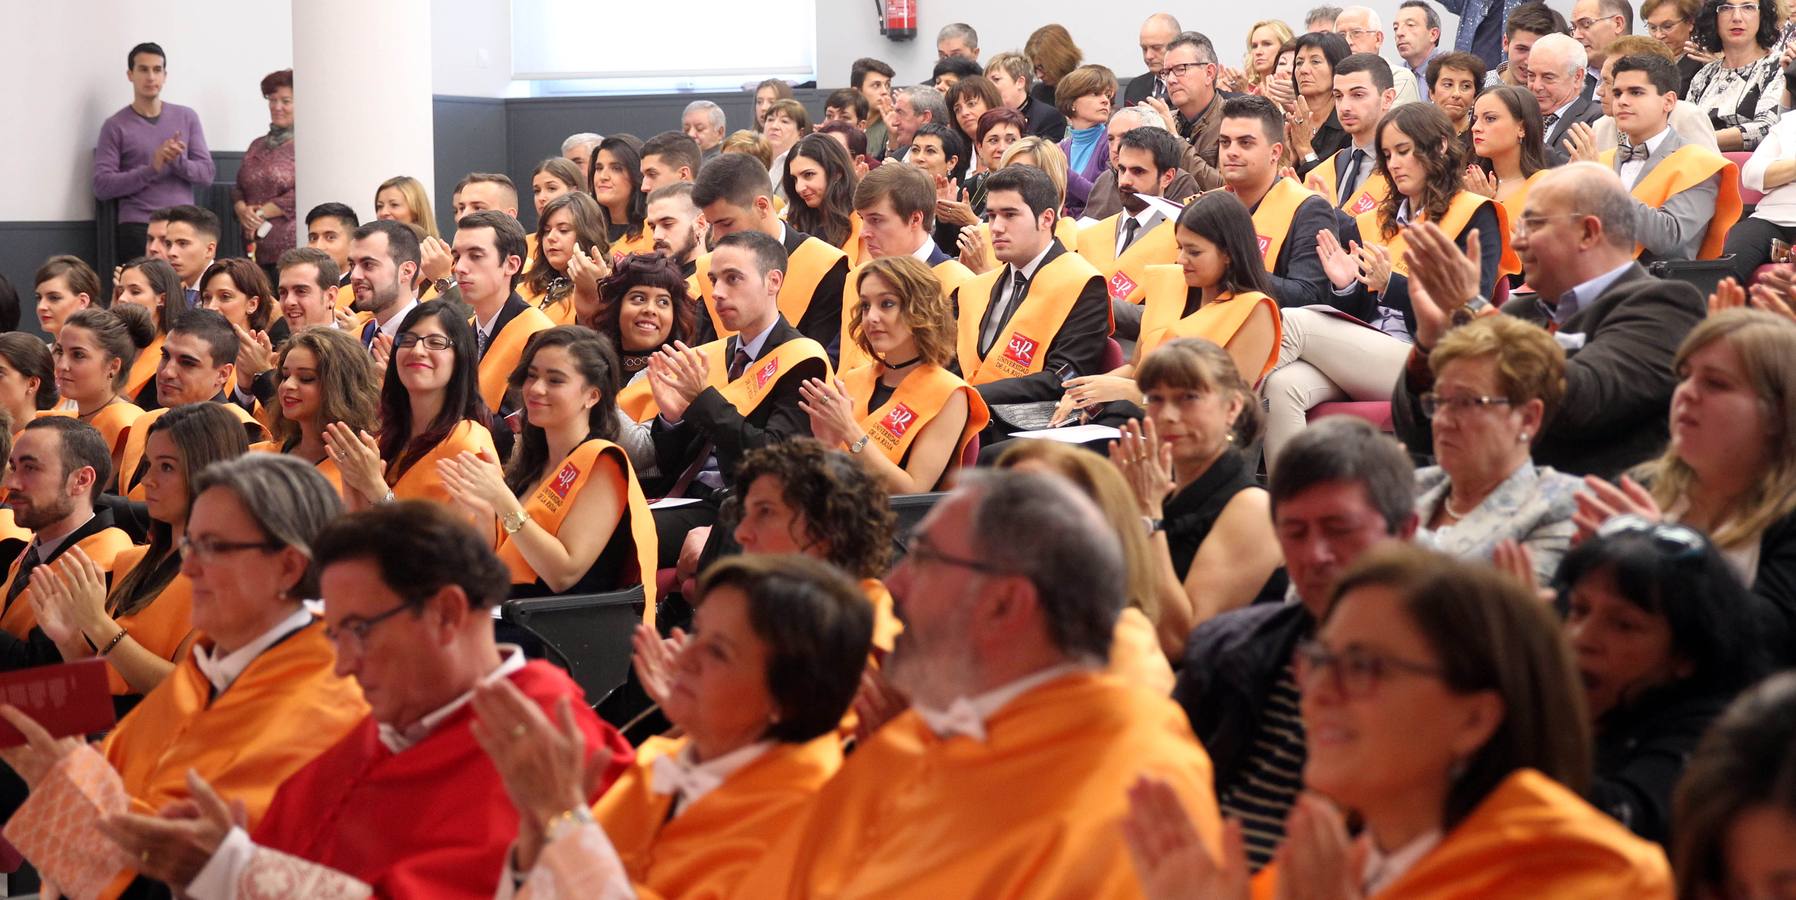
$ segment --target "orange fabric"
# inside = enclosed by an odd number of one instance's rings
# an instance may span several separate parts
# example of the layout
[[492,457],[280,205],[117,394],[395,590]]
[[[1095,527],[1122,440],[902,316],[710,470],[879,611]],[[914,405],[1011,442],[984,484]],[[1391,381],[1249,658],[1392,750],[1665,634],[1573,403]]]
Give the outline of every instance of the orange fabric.
[[1171,696],[1176,679],[1159,641],[1154,625],[1142,611],[1129,606],[1119,615],[1113,634],[1108,672],[1130,684],[1136,685],[1160,696]]
[[[334,459],[328,456],[314,465],[317,469],[331,484],[340,494],[342,490],[342,477],[341,472]],[[273,440],[254,442],[248,446],[248,451],[255,452],[280,453],[284,452],[279,443]]]
[[[167,585],[146,605],[134,613],[114,618],[138,645],[164,659],[174,661],[183,641],[193,632],[192,617],[192,583],[185,574],[177,572]],[[122,550],[114,559],[112,581],[114,585],[141,562],[149,550],[149,546],[139,545]],[[108,667],[109,686],[113,695],[129,695],[137,693],[114,668]]]
[[[335,308],[340,311],[348,311],[352,308],[355,298],[353,287],[348,284],[342,284],[337,290],[335,297]],[[434,284],[429,288],[434,291]]]
[[983,319],[999,277],[1009,271],[1008,267],[998,267],[964,282],[958,292],[958,347],[960,372],[974,386],[1043,372],[1049,347],[1091,279],[1103,280],[1102,274],[1083,257],[1071,252],[1060,255],[1037,270],[1021,303],[1013,304],[1010,318],[984,358],[978,355]]
[[[75,544],[105,572],[112,573],[117,556],[132,546],[131,539],[125,532],[115,527],[110,527],[89,535]],[[31,601],[32,586],[28,583],[14,600],[0,612],[0,629],[24,640],[37,624]],[[0,585],[0,598],[9,593],[24,553],[23,549],[10,565],[4,583]]]
[[[1490,205],[1497,217],[1501,243],[1499,273],[1512,274],[1521,271],[1520,261],[1511,245],[1507,208],[1488,197],[1462,190],[1452,198],[1447,211],[1437,223],[1441,230],[1457,241],[1476,212],[1486,204]],[[1402,257],[1406,246],[1405,232],[1400,228],[1388,241],[1382,234],[1378,211],[1374,209],[1359,215],[1356,220],[1362,243],[1382,246],[1389,252],[1392,273],[1407,276],[1408,268]],[[1412,221],[1418,222],[1427,220],[1426,214],[1417,214]],[[1480,235],[1481,241],[1488,240],[1490,235]]]
[[555,323],[541,311],[531,306],[506,323],[505,327],[492,337],[485,354],[481,359],[478,368],[479,392],[489,408],[495,411],[500,409],[511,376],[521,359],[529,338],[539,331],[552,327]]
[[[214,697],[211,684],[189,656],[110,733],[100,749],[119,772],[136,812],[150,815],[168,803],[189,797],[185,773],[193,768],[223,796],[246,804],[252,830],[268,807],[281,782],[345,736],[369,711],[354,680],[334,675],[335,651],[318,620],[258,655],[228,689]],[[127,871],[111,885],[121,891],[136,873]]]
[[973,897],[985,898],[1120,898],[1141,896],[1118,824],[1128,809],[1127,788],[1142,772],[1169,779],[1213,851],[1221,834],[1209,758],[1192,735],[1185,713],[1170,700],[1099,673],[1074,673],[1028,691],[989,717],[985,742],[959,737],[943,741],[930,732],[914,709],[889,722],[856,751],[740,887],[738,896],[764,898]]
[[654,252],[654,242],[652,230],[645,224],[639,233],[632,235],[612,244],[610,248],[614,262],[630,254],[645,254]]
[[[1697,255],[1698,259],[1718,259],[1724,248],[1728,231],[1738,222],[1743,210],[1738,166],[1720,154],[1699,145],[1684,145],[1662,161],[1636,183],[1630,194],[1653,209],[1660,208],[1671,196],[1699,185],[1717,174],[1721,176],[1715,211]],[[1609,149],[1598,158],[1604,166],[1614,171],[1615,149]],[[1637,245],[1636,256],[1645,249]]]
[[888,589],[880,579],[861,579],[860,585],[874,609],[874,627],[871,642],[872,647],[879,657],[892,651],[897,636],[903,631],[903,625],[894,612],[894,599]]
[[962,454],[968,444],[990,421],[989,409],[980,394],[956,374],[939,366],[922,364],[907,374],[884,404],[876,409],[868,409],[880,374],[878,365],[870,364],[840,375],[855,403],[854,411],[866,433],[872,437],[868,450],[876,448],[900,468],[912,443],[939,414],[955,391],[964,392],[967,398],[968,418],[955,445],[955,451],[943,473],[943,477],[959,468]]
[[858,266],[871,258],[866,251],[864,239],[864,224],[858,212],[851,212],[849,220],[850,224],[850,232],[841,248],[847,257],[851,269]]
[[124,395],[131,398],[136,397],[141,390],[153,380],[160,367],[161,359],[161,350],[165,342],[165,335],[158,334],[148,346],[139,351],[126,377]]
[[[807,236],[798,249],[790,254],[777,302],[781,314],[792,324],[802,320],[820,283],[846,254],[841,250],[815,237]],[[710,317],[718,338],[726,337],[735,333],[725,327],[715,311],[709,268],[711,260],[710,253],[697,257],[694,274],[689,281],[689,285],[695,283],[704,302],[704,310]]]
[[[842,329],[839,344],[838,371],[848,371],[873,361],[872,357],[860,348],[851,331],[854,313],[860,303],[858,291],[859,272],[851,269],[846,279],[843,294]],[[941,282],[944,297],[951,297],[961,284],[973,277],[973,273],[957,260],[949,259],[934,266],[932,271]]]
[[[618,445],[595,437],[576,447],[565,459],[554,475],[545,480],[524,505],[530,519],[553,535],[558,535],[561,526],[583,490],[591,484],[596,473],[604,472],[602,486],[615,490],[616,475],[621,474],[626,487],[623,519],[614,530],[610,540],[629,539],[634,544],[635,576],[645,591],[644,623],[653,627],[656,607],[656,585],[655,581],[657,541],[652,515],[627,455]],[[539,576],[508,536],[502,536],[497,551],[511,572],[514,584],[534,584]],[[610,462],[610,466],[598,465],[601,454]]]
[[17,524],[13,510],[9,507],[0,507],[0,542],[12,540],[28,542],[32,539],[33,533]]
[[1139,304],[1143,299],[1143,278],[1148,266],[1175,263],[1178,254],[1173,221],[1165,220],[1138,237],[1119,258],[1114,252],[1123,215],[1119,213],[1082,229],[1079,234],[1077,252],[1095,267],[1104,276],[1111,299]]
[[[1331,156],[1310,172],[1310,179],[1320,179],[1327,190],[1322,195],[1335,207],[1355,216],[1371,211],[1390,194],[1390,186],[1384,175],[1374,172],[1362,180],[1360,188],[1348,198],[1340,197],[1336,194],[1338,178],[1335,156]],[[1371,159],[1366,159],[1361,166],[1372,166]]]
[[1287,177],[1275,181],[1254,211],[1253,220],[1266,271],[1272,271],[1294,224],[1294,217],[1301,204],[1317,194]]
[[[790,340],[766,352],[733,382],[728,380],[727,339],[721,338],[696,348],[708,361],[708,387],[717,389],[746,418],[771,392],[772,387],[801,364],[812,359],[823,360],[828,376],[828,358],[823,346],[808,338]],[[646,421],[660,413],[646,376],[625,387],[618,395],[619,407],[638,422]]]
[[392,469],[386,473],[396,498],[432,500],[447,504],[452,503],[436,465],[439,460],[455,457],[464,451],[485,452],[497,459],[497,454],[490,431],[472,420],[463,420],[457,424],[447,437],[417,461],[396,481],[391,481]]
[[[121,450],[127,430],[145,411],[121,397],[117,402],[112,402],[98,410],[88,422],[99,430],[109,450],[116,456]],[[37,411],[35,418],[54,417],[78,418],[78,407],[71,401],[65,400],[54,409]]]
[[[125,434],[119,457],[118,481],[121,493],[125,493],[128,499],[138,501],[145,500],[140,481],[130,481],[143,461],[150,425],[168,411],[165,407],[143,412],[131,425]],[[254,426],[254,431],[265,438],[268,433],[266,426],[237,404],[228,402],[220,404],[247,426]]]
[[1189,291],[1181,265],[1152,266],[1147,276],[1147,302],[1140,328],[1137,357],[1142,359],[1163,343],[1178,338],[1202,338],[1225,348],[1257,307],[1263,307],[1270,313],[1275,329],[1270,353],[1262,367],[1249,381],[1256,385],[1276,366],[1282,334],[1282,318],[1276,300],[1257,292],[1249,292],[1236,296],[1226,293],[1187,316],[1183,315]]

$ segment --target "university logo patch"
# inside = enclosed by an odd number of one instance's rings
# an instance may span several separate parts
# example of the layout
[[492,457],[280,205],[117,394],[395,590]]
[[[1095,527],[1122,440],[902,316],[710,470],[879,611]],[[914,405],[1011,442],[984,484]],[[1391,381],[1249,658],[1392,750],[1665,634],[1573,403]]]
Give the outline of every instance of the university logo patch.
[[1112,298],[1118,300],[1125,300],[1132,295],[1138,284],[1124,272],[1119,270],[1109,279],[1108,286],[1109,292]]
[[1271,238],[1264,235],[1256,235],[1259,249],[1262,256],[1267,252],[1271,244]]
[[1038,342],[1024,335],[1020,332],[1013,332],[1006,345],[1003,357],[1026,369],[1032,365],[1033,358],[1039,347]]
[[755,389],[759,390],[772,380],[779,368],[779,361],[776,357],[771,359],[756,372]]
[[579,475],[579,469],[570,461],[560,471],[550,485],[551,489],[557,497],[565,499]]
[[1369,192],[1362,191],[1356,199],[1348,211],[1356,215],[1368,212],[1375,208],[1376,202]]
[[918,417],[906,404],[898,403],[886,416],[881,423],[882,427],[891,433],[894,438],[901,438]]

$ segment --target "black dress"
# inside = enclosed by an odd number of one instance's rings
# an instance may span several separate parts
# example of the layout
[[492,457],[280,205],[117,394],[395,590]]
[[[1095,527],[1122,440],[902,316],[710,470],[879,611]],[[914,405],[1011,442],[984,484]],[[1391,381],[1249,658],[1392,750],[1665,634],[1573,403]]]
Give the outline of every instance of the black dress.
[[1686,685],[1670,685],[1627,706],[1609,712],[1598,724],[1589,801],[1641,837],[1666,844],[1670,836],[1671,796],[1686,763],[1711,721],[1726,707],[1729,697],[1693,689]]
[[1224,451],[1206,471],[1190,484],[1172,496],[1163,509],[1164,524],[1172,563],[1181,582],[1186,578],[1196,552],[1210,532],[1226,505],[1240,492],[1258,485],[1242,454],[1231,448]]

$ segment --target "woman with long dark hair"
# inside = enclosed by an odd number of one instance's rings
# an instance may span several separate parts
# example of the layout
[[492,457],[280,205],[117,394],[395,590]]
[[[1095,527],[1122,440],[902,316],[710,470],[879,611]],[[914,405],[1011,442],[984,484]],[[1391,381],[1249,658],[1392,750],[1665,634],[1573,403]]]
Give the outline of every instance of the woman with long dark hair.
[[339,422],[355,433],[375,431],[378,390],[367,352],[354,337],[328,326],[311,326],[293,335],[280,350],[276,366],[280,380],[276,389],[277,402],[273,414],[272,439],[250,445],[252,450],[290,454],[316,466],[335,487],[342,488],[342,476],[337,461],[330,453],[325,441],[326,426]]
[[[563,194],[544,205],[535,235],[536,239],[527,274],[517,285],[519,295],[526,302],[537,306],[557,324],[573,324],[582,301],[596,302],[596,282],[605,275],[611,259],[605,215],[599,203],[586,193],[576,191]],[[579,254],[589,265],[573,264],[572,256]]]
[[626,452],[615,441],[619,434],[616,401],[619,363],[611,343],[592,330],[578,325],[553,327],[532,336],[510,381],[523,398],[526,418],[509,464],[502,471],[496,459],[466,451],[436,463],[452,499],[483,518],[497,518],[503,532],[498,550],[513,574],[513,596],[608,591],[640,583],[647,594],[643,620],[653,623],[656,543],[652,517]]
[[606,224],[606,235],[614,255],[653,251],[653,235],[646,226],[646,196],[641,189],[641,139],[626,133],[608,136],[594,149],[590,164],[589,193],[600,203]]
[[1471,126],[1473,160],[1466,168],[1464,189],[1495,199],[1503,205],[1511,221],[1518,220],[1524,207],[1526,196],[1537,175],[1547,170],[1551,164],[1544,142],[1545,130],[1538,102],[1531,92],[1519,87],[1501,85],[1484,90],[1474,103]]
[[864,255],[861,243],[861,223],[854,210],[853,199],[857,178],[852,160],[840,142],[828,135],[812,134],[801,137],[786,155],[785,171],[779,173],[786,196],[790,199],[787,209],[787,223],[798,231],[818,238],[845,251],[851,267],[859,264]]
[[173,315],[169,304],[176,304],[176,312],[185,300],[179,277],[165,260],[139,256],[121,266],[115,289],[114,305],[127,304],[143,306],[151,311],[156,327],[156,336],[139,354],[126,376],[125,395],[134,398],[153,379],[160,364],[160,350],[165,339],[169,322]]

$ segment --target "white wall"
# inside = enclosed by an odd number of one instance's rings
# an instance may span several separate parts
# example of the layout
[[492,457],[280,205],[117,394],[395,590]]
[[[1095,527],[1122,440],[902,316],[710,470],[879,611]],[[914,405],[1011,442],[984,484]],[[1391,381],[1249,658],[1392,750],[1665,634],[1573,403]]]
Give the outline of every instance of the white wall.
[[509,0],[430,0],[432,91],[438,95],[502,98],[509,95],[512,68],[510,6]]

